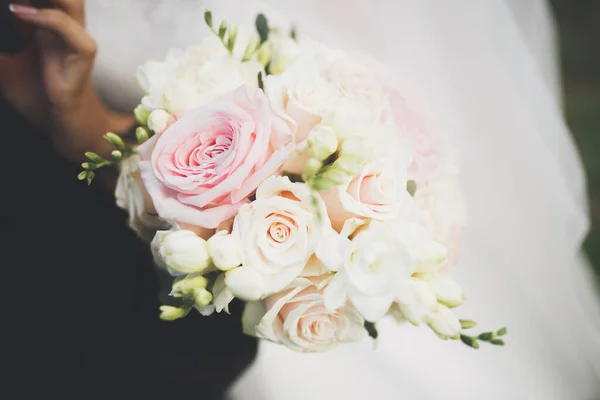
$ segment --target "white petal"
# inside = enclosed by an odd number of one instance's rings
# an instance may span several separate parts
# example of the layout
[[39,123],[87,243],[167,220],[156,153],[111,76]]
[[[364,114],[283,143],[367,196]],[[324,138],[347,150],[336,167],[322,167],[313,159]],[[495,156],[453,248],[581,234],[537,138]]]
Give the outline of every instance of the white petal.
[[234,298],[234,296],[230,289],[225,285],[225,275],[221,274],[216,280],[213,289],[213,304],[215,308],[216,312],[220,313],[221,311],[225,310],[226,313],[230,313],[228,308],[230,303]]
[[334,277],[329,284],[325,289],[323,293],[325,306],[332,311],[336,310],[341,307],[346,303],[347,297],[347,291],[345,277],[341,273],[337,273]]
[[337,271],[342,267],[344,260],[344,256],[350,244],[349,240],[337,234],[331,234],[324,237],[317,246],[315,254],[320,261],[331,271]]
[[265,285],[262,275],[258,274],[253,268],[247,267],[239,267],[227,271],[225,275],[225,284],[231,291],[234,296],[245,301],[252,301],[261,299],[266,292]]
[[242,320],[243,332],[248,335],[255,336],[257,335],[255,329],[258,325],[265,314],[266,310],[262,301],[257,301],[253,302],[248,302],[245,307],[243,313]]
[[350,218],[344,222],[344,224],[340,233],[340,236],[347,238],[351,236],[357,229],[366,223],[366,221],[362,219],[356,218]]
[[417,326],[433,312],[437,310],[438,305],[434,290],[428,283],[416,278],[412,278],[401,284],[400,291],[396,296],[396,300],[400,311],[406,320]]
[[394,293],[375,296],[366,296],[359,292],[349,289],[348,296],[354,306],[367,321],[375,322],[383,318],[387,313],[394,300]]

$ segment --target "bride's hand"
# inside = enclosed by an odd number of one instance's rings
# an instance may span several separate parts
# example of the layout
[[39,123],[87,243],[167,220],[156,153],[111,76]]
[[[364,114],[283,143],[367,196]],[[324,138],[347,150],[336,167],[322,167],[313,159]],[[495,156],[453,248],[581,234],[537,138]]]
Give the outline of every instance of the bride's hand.
[[10,5],[11,10],[27,31],[27,47],[24,52],[15,56],[0,55],[0,93],[9,103],[17,111],[43,132],[49,133],[58,151],[64,156],[73,161],[79,160],[87,149],[103,154],[111,149],[100,139],[107,130],[125,130],[131,122],[131,118],[114,113],[107,109],[99,98],[92,82],[92,69],[96,52],[96,43],[84,28],[84,7],[83,0],[50,0],[48,8],[36,8],[18,5]]

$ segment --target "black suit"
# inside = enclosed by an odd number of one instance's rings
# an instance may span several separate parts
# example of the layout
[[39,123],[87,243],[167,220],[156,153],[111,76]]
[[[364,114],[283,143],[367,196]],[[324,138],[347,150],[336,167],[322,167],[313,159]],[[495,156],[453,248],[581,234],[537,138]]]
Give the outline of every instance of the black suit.
[[0,170],[1,266],[3,351],[0,358],[5,365],[3,369],[2,398],[19,399],[42,395],[49,395],[67,399],[174,399],[180,397],[191,399],[219,399],[227,387],[255,357],[257,341],[242,334],[239,314],[231,316],[223,314],[204,318],[194,312],[182,320],[170,323],[158,319],[158,284],[147,245],[140,242],[126,224],[126,216],[114,206],[114,199],[96,187],[77,181],[78,167],[63,163],[53,152],[51,146],[0,103]]

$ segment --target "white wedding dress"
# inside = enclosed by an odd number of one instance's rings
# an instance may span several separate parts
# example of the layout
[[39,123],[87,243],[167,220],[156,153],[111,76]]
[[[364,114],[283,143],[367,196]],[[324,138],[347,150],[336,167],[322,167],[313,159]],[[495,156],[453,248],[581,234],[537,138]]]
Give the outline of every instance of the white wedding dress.
[[279,346],[262,342],[257,361],[232,389],[232,398],[241,400],[262,399],[530,399],[591,400],[600,398],[600,305],[589,268],[580,253],[580,245],[588,226],[584,179],[580,163],[562,116],[553,22],[547,4],[541,0],[274,0],[270,1],[234,0],[87,0],[88,27],[100,45],[95,77],[103,95],[115,106],[129,110],[141,99],[133,77],[137,66],[149,58],[163,58],[168,48],[196,43],[208,34],[202,15],[206,6],[232,22],[251,23],[257,10],[265,10],[270,17],[294,20],[297,30],[341,47],[367,52],[387,64],[397,76],[412,82],[417,91],[453,135],[461,154],[462,175],[469,216],[461,261],[453,273],[469,295],[466,303],[458,312],[461,317],[477,320],[482,330],[507,326],[506,347],[483,346],[477,352],[457,342],[440,341],[427,329],[383,321],[378,346],[374,351],[370,342],[341,346],[327,354],[297,354]]

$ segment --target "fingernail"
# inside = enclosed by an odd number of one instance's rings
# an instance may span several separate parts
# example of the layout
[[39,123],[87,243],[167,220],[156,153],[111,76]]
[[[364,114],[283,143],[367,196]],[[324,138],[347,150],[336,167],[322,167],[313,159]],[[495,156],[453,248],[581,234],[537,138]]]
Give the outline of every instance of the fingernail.
[[14,4],[9,4],[9,10],[14,13],[16,14],[25,15],[31,15],[36,14],[38,10],[36,8],[22,5]]

